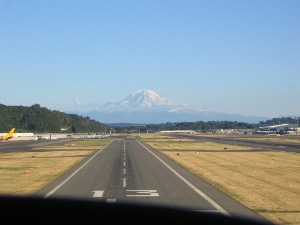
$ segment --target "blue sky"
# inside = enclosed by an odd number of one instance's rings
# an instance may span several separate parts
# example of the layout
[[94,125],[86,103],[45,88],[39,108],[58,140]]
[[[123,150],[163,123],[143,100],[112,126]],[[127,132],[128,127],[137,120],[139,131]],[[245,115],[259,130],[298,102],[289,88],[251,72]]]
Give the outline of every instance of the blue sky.
[[[62,111],[79,109],[85,106],[119,101],[139,89],[150,89],[175,102],[192,105],[201,109],[221,112],[272,117],[292,115],[300,115],[300,0],[188,0],[110,0],[104,1],[80,0],[51,0],[47,1],[33,0],[0,0],[0,103],[7,105],[20,105],[29,106],[37,103],[45,107]],[[76,102],[82,105],[77,107]]]

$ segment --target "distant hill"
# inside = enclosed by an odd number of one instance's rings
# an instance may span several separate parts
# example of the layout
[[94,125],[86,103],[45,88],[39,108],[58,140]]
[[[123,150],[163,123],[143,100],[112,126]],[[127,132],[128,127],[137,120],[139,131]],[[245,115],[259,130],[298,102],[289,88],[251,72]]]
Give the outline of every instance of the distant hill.
[[115,104],[110,102],[87,112],[72,112],[74,113],[89,117],[105,123],[134,123],[145,124],[173,122],[186,122],[209,121],[226,121],[224,120],[252,123],[257,123],[269,119],[261,116],[251,116],[236,114],[228,114],[219,112],[207,111],[176,103],[161,96],[152,90],[140,89]]
[[38,104],[33,105],[29,107],[25,106],[7,106],[0,103],[0,131],[8,131],[14,126],[18,132],[54,132],[71,133],[102,132],[109,129],[107,126],[97,121],[93,120],[88,117],[85,117],[74,114],[68,114],[56,110],[52,110],[42,107]]

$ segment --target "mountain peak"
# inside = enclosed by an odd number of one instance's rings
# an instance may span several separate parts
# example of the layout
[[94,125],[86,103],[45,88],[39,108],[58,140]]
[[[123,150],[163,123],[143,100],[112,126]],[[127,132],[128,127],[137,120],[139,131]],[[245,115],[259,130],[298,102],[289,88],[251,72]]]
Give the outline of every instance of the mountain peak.
[[124,107],[128,110],[135,110],[140,109],[138,110],[148,109],[159,106],[168,106],[174,104],[169,100],[161,96],[157,93],[151,90],[145,89],[140,89],[135,92],[119,102],[117,103],[120,105]]
[[133,93],[122,100],[118,102],[114,103],[108,103],[98,108],[97,112],[98,111],[110,113],[115,112],[124,112],[128,113],[133,112],[140,112],[144,111],[151,112],[188,112],[193,113],[198,112],[203,110],[195,109],[185,105],[181,105],[177,103],[175,103],[168,99],[159,95],[159,94],[152,90],[144,89],[139,89]]
[[225,120],[246,121],[255,120],[260,121],[264,119],[257,120],[259,118],[212,112],[206,111],[188,106],[175,103],[161,96],[154,91],[146,89],[139,89],[122,100],[118,102],[114,103],[109,102],[92,111],[85,114],[99,121],[107,123],[153,123],[176,122],[200,121],[219,120]]
[[146,89],[139,89],[132,94],[133,95],[142,95],[140,94],[145,95],[159,95],[159,94],[152,90]]

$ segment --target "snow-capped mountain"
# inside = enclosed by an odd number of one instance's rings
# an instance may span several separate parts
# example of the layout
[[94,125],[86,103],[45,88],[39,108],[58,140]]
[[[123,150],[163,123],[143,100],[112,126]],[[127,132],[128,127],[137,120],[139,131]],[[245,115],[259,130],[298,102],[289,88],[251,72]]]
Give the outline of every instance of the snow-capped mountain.
[[157,93],[151,90],[141,89],[135,92],[120,102],[119,101],[119,105],[120,105],[127,109],[134,111],[138,110],[149,109],[159,106],[169,106],[173,104],[172,101],[169,100],[161,96]]
[[107,103],[88,112],[81,113],[75,112],[71,112],[84,116],[88,116],[91,118],[103,123],[137,123],[142,124],[174,122],[185,122],[208,121],[221,121],[223,120],[255,123],[267,119],[262,117],[249,116],[245,116],[237,114],[228,114],[201,110],[185,105],[179,104],[159,95],[159,94],[151,90],[143,89],[139,89],[119,102],[113,103]]
[[128,96],[122,100],[116,103],[107,103],[101,107],[98,108],[97,111],[108,112],[118,112],[122,111],[125,112],[148,111],[167,111],[172,112],[192,110],[192,111],[196,110],[189,107],[181,105],[161,96],[157,93],[151,90],[143,89],[139,89],[132,94]]

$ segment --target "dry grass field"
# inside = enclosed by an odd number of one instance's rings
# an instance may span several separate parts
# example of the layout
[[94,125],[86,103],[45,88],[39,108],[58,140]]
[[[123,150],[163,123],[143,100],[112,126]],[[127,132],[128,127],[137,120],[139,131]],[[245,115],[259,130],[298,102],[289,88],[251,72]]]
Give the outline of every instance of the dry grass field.
[[[256,212],[278,224],[300,224],[300,154],[295,154],[283,152],[268,151],[260,152],[242,151],[251,149],[238,146],[225,146],[230,150],[243,150],[241,151],[229,151],[224,150],[225,145],[209,142],[193,142],[181,139],[166,141],[166,138],[157,136],[148,140],[146,136],[141,139],[154,148],[160,151],[168,157],[229,195]],[[201,149],[213,151],[201,151]]]
[[265,135],[254,135],[250,137],[249,136],[239,135],[231,135],[213,134],[196,134],[196,136],[211,137],[216,137],[227,138],[231,139],[234,138],[238,140],[246,140],[261,141],[266,142],[285,143],[293,143],[300,144],[300,138],[299,136],[291,135],[280,136],[272,135],[269,136]]
[[54,146],[34,149],[34,152],[24,152],[4,153],[0,153],[0,193],[8,195],[29,195],[34,193],[50,182],[84,158],[93,152],[102,148],[112,140],[103,139],[98,140],[76,141],[60,146]]

